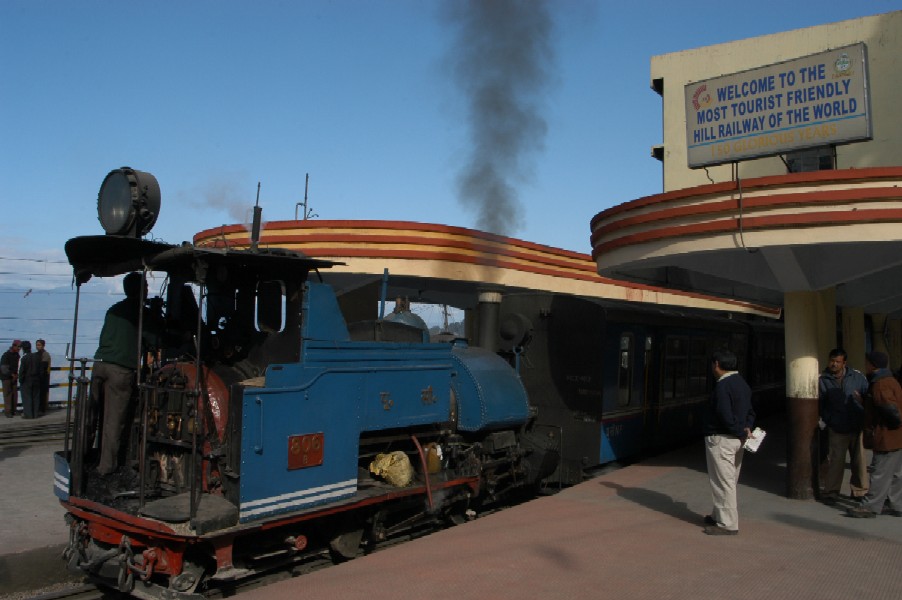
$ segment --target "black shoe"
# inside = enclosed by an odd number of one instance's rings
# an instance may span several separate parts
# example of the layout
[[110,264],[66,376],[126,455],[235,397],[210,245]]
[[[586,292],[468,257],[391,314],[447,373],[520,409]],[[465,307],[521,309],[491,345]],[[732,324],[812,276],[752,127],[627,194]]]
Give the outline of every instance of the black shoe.
[[703,521],[705,525],[717,526],[717,521],[710,515],[705,515]]
[[826,493],[821,498],[821,502],[828,506],[832,506],[836,505],[839,499],[839,495],[836,493]]
[[856,506],[845,509],[847,516],[855,518],[874,518],[877,516],[875,512],[869,510],[861,506]]
[[896,517],[902,517],[902,511],[898,510],[885,506],[882,510],[880,514],[885,515]]
[[704,533],[708,535],[738,535],[739,531],[737,530],[730,530],[723,527],[717,526],[709,526],[704,528]]
[[89,477],[99,480],[106,480],[112,478],[115,474],[114,472],[106,473],[102,473],[95,467],[89,471]]

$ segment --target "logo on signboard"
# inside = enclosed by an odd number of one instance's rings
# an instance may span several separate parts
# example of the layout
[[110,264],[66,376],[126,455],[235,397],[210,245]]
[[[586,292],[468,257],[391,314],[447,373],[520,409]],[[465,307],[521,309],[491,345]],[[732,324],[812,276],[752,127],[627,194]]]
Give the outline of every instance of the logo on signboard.
[[851,61],[847,53],[842,53],[837,59],[834,64],[834,78],[843,77],[847,77],[852,75]]
[[701,108],[709,106],[713,101],[711,94],[707,90],[707,84],[704,84],[696,89],[693,95],[693,105],[696,111],[700,110]]

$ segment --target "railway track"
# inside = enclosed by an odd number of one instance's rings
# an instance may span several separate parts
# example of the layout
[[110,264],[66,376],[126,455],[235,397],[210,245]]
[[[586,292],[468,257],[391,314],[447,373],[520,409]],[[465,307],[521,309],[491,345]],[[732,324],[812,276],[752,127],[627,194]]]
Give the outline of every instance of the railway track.
[[17,423],[13,426],[4,427],[0,432],[0,449],[10,447],[62,442],[64,438],[66,429],[66,422],[57,420],[44,422],[40,419],[36,419],[31,422]]
[[[92,584],[79,584],[65,587],[54,591],[39,593],[36,595],[23,595],[30,600],[95,600],[117,598],[116,594],[103,590]],[[120,598],[128,598],[123,593]]]
[[[259,589],[278,582],[303,576],[336,565],[326,552],[319,556],[309,557],[302,562],[274,568],[272,571],[264,572],[249,578],[198,592],[210,600],[217,600],[255,589]],[[85,583],[68,586],[61,589],[45,592],[38,590],[33,594],[25,593],[15,595],[24,600],[123,600],[133,597],[110,588],[99,587],[91,583]],[[360,559],[371,553],[378,553],[409,541],[427,536],[444,528],[425,528],[390,538],[367,550],[360,548],[355,559]],[[504,505],[489,508],[480,513],[479,519],[508,508]]]
[[[233,583],[199,592],[207,599],[216,600],[232,596],[242,592],[264,587],[287,579],[291,579],[335,565],[331,558],[325,556],[312,558],[301,563],[281,568]],[[109,588],[99,587],[91,583],[85,583],[47,592],[37,591],[34,596],[26,593],[16,595],[26,600],[125,600],[132,596]],[[372,552],[378,552],[413,539],[427,535],[433,531],[428,531],[420,534],[400,536],[380,543]],[[357,557],[362,557],[365,553],[361,551]]]

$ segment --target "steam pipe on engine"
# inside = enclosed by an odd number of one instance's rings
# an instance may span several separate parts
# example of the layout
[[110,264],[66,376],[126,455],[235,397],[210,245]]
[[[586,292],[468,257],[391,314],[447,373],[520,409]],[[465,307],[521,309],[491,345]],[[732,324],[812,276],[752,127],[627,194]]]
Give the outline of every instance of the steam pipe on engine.
[[420,460],[421,465],[423,472],[426,491],[429,509],[430,513],[434,511],[434,502],[432,493],[428,466],[422,446],[415,435],[410,435],[411,438],[416,447]]
[[384,319],[387,293],[388,280],[389,276],[389,272],[388,268],[385,268],[383,273],[381,289],[380,304],[379,319],[380,321]]
[[256,202],[253,211],[253,217],[251,237],[251,249],[256,250],[259,244],[261,224],[261,218],[262,210],[259,205],[259,198],[261,185],[259,181],[258,184]]

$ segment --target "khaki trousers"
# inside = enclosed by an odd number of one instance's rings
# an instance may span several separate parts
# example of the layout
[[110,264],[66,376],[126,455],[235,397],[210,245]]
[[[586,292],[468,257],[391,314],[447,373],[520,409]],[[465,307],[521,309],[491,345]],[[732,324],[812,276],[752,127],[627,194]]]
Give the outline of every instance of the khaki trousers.
[[713,505],[711,516],[720,527],[734,531],[739,529],[739,521],[737,495],[737,486],[744,452],[741,441],[737,437],[720,435],[710,435],[705,437],[707,468],[712,495]]
[[861,432],[845,433],[839,433],[829,428],[828,435],[829,450],[827,471],[824,483],[824,494],[839,494],[843,480],[847,453],[849,454],[851,475],[850,484],[852,496],[860,498],[867,493],[869,486],[869,479]]

